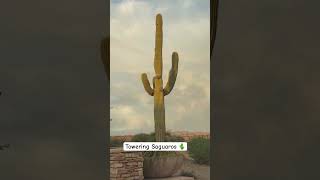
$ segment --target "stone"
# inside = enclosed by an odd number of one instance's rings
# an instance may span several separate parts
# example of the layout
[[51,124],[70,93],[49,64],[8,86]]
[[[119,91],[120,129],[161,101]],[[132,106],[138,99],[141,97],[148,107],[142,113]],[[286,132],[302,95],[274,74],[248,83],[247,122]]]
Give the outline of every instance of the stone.
[[128,174],[122,174],[121,177],[130,177],[130,175]]
[[116,175],[118,172],[119,171],[115,168],[110,168],[110,174],[112,175]]
[[194,180],[194,177],[179,176],[174,177],[162,178],[150,178],[144,180]]
[[124,169],[118,170],[118,173],[121,174],[127,174],[128,172],[128,170]]
[[126,159],[122,156],[111,156],[110,159],[110,161],[120,161]]
[[127,165],[130,166],[138,166],[138,162],[128,162]]
[[179,170],[183,164],[184,158],[184,156],[180,155],[178,156],[168,156],[153,158],[149,158],[145,159],[144,164],[143,170],[144,172],[144,176],[148,178],[152,178],[169,177],[171,176]]
[[144,155],[140,152],[125,152],[120,148],[111,148],[110,151],[110,178],[116,180],[128,180],[132,179],[133,180],[137,179],[138,180],[142,180],[144,179],[143,172],[143,159],[142,155]]
[[121,163],[110,163],[110,167],[116,168],[120,167],[123,167],[123,164]]
[[134,180],[143,180],[145,178],[142,176],[136,176],[135,175]]

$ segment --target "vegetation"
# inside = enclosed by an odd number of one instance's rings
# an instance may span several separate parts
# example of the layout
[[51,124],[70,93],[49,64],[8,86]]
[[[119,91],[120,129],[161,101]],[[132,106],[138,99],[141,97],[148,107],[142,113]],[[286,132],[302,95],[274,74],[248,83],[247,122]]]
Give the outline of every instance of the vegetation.
[[192,139],[191,140],[188,144],[188,150],[190,154],[190,155],[194,160],[196,163],[201,164],[207,164],[208,166],[210,159],[209,160],[210,148],[210,140],[206,138],[200,137],[196,137]]
[[182,137],[174,135],[171,135],[171,134],[167,132],[166,134],[167,134],[165,138],[165,142],[184,142],[184,139]]
[[123,140],[116,139],[110,138],[110,146],[113,147],[122,147],[124,142]]
[[138,134],[132,137],[131,141],[134,142],[154,142],[155,140],[155,136],[151,134],[150,134],[140,133],[142,134]]
[[[134,142],[154,142],[156,139],[155,133],[154,132],[149,134],[144,133],[138,134],[134,136],[133,137],[131,141]],[[178,136],[172,135],[168,132],[166,132],[166,136],[164,138],[164,142],[182,142],[185,140],[182,137]]]

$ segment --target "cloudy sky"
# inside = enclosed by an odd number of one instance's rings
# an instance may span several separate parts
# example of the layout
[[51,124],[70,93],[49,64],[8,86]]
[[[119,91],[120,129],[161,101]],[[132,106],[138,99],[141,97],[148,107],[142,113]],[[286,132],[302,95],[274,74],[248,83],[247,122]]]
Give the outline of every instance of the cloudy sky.
[[163,17],[163,31],[164,35],[163,44],[163,75],[164,83],[167,82],[168,74],[171,67],[171,55],[173,51],[177,51],[179,55],[179,70],[177,80],[174,88],[170,95],[165,97],[166,119],[167,130],[209,131],[210,119],[210,58],[209,53],[210,21],[209,1],[199,1],[183,0],[171,1],[167,0],[163,1],[145,1],[123,0],[121,1],[111,1],[111,16],[110,23],[111,49],[111,90],[111,116],[113,120],[111,123],[111,134],[124,134],[142,132],[149,132],[154,130],[153,113],[153,97],[149,96],[144,90],[140,77],[141,73],[147,72],[149,79],[154,76],[153,60],[154,56],[155,28],[155,17],[157,13],[161,13]]

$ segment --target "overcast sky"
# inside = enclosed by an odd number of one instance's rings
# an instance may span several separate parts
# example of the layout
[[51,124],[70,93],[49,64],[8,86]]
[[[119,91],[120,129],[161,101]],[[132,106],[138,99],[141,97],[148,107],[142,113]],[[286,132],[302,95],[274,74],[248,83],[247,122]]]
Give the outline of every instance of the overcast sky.
[[163,17],[163,75],[164,83],[167,82],[168,74],[171,67],[171,56],[173,51],[177,51],[179,55],[179,68],[177,80],[174,88],[170,95],[165,97],[166,119],[167,130],[209,131],[210,119],[210,58],[209,53],[210,21],[210,14],[209,7],[210,1],[206,0],[202,1],[183,0],[171,1],[167,0],[163,1],[144,1],[123,0],[119,1],[111,1],[111,97],[111,116],[113,120],[111,123],[111,134],[125,134],[154,131],[153,110],[153,98],[146,93],[143,87],[140,77],[142,73],[146,72],[150,80],[154,75],[153,60],[154,56],[155,30],[155,17],[157,13],[161,13]]

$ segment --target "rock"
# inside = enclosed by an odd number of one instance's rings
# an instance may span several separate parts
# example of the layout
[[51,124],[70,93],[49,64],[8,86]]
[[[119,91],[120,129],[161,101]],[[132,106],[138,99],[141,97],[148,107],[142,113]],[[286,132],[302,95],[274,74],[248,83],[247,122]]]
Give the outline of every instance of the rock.
[[194,178],[192,177],[181,176],[177,176],[175,177],[161,178],[146,179],[144,180],[194,180]]

